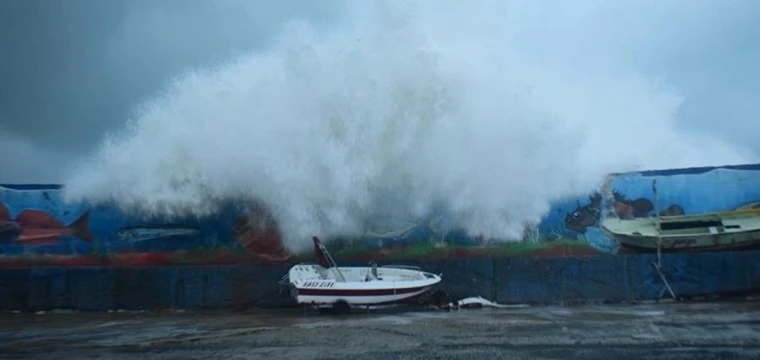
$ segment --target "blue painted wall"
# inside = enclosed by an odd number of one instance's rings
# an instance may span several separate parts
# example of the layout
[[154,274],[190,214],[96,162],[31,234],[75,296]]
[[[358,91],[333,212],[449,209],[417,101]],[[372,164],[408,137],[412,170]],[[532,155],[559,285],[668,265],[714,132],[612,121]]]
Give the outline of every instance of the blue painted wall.
[[[184,309],[240,309],[250,307],[272,307],[295,306],[287,291],[279,287],[278,281],[291,264],[271,265],[248,264],[220,266],[171,266],[142,268],[80,267],[0,268],[0,309],[34,311],[58,308],[97,311],[116,309],[139,310]],[[407,262],[419,265],[430,271],[444,273],[443,288],[455,299],[471,296],[481,296],[505,303],[529,303],[534,304],[637,301],[659,299],[663,284],[650,262],[657,260],[655,255],[603,255],[592,257],[572,257],[535,259],[520,257],[497,259],[461,259]],[[760,292],[760,251],[683,254],[667,254],[663,256],[664,273],[678,298],[717,295],[737,295]]]
[[[67,204],[62,201],[62,189],[56,185],[2,185],[0,189],[0,253],[3,257],[40,254],[73,255],[106,255],[124,253],[135,253],[191,251],[215,253],[222,251],[255,258],[257,253],[270,251],[271,244],[259,246],[256,242],[262,238],[243,238],[235,230],[236,223],[246,212],[246,208],[231,205],[222,213],[212,218],[168,220],[164,218],[143,218],[127,215],[110,206],[91,206],[87,204]],[[752,165],[666,170],[610,175],[596,194],[585,195],[556,202],[545,218],[536,228],[538,236],[531,241],[549,244],[558,241],[575,241],[588,245],[601,252],[617,252],[617,244],[598,229],[598,222],[606,216],[651,216],[656,210],[678,210],[686,214],[734,209],[760,201],[760,164]],[[466,245],[480,244],[482,240],[467,237],[463,231],[443,231],[435,226],[435,216],[425,219],[398,221],[394,224],[377,224],[386,227],[383,231],[369,229],[361,241],[369,248],[408,245],[423,241],[437,241],[441,239],[451,244]],[[3,226],[25,220],[44,224],[28,224],[20,239],[11,237],[12,231],[3,231]],[[83,239],[70,225],[84,215],[89,215],[83,228],[92,235],[92,239]],[[38,241],[34,239],[38,232],[51,231],[50,226],[61,229],[56,236]],[[657,183],[658,195],[655,199],[652,185],[654,179]]]
[[[111,206],[94,206],[84,203],[64,203],[62,199],[62,188],[57,185],[0,185],[0,223],[10,221],[18,221],[22,213],[32,213],[31,218],[39,220],[47,216],[58,222],[61,229],[70,229],[72,224],[82,216],[87,216],[86,230],[94,236],[92,240],[85,239],[75,231],[62,231],[62,236],[39,243],[32,241],[25,241],[24,237],[14,240],[0,238],[0,253],[7,255],[31,253],[72,255],[93,254],[104,254],[131,251],[143,252],[148,251],[171,251],[183,249],[211,249],[218,245],[216,241],[220,238],[225,239],[225,245],[234,246],[233,222],[236,214],[230,211],[215,218],[197,219],[192,218],[173,220],[158,217],[148,218],[127,215]],[[130,233],[123,230],[142,226],[159,226],[158,229],[141,229],[146,232],[150,230],[179,233],[179,236],[147,238],[147,239],[130,238]],[[31,224],[31,228],[40,227],[35,224]]]
[[[140,254],[226,251],[254,261],[235,265],[203,265],[176,258],[161,258],[152,262],[82,266],[66,263],[39,266],[36,262],[17,262],[0,266],[0,308],[31,310],[63,307],[87,310],[158,308],[222,308],[256,306],[279,306],[291,303],[286,291],[281,291],[276,283],[293,263],[293,259],[279,258],[280,264],[259,262],[257,241],[268,242],[273,235],[259,234],[247,240],[236,228],[236,223],[248,209],[233,205],[215,218],[170,221],[160,218],[144,219],[123,214],[112,207],[62,203],[60,187],[40,185],[0,186],[0,259],[28,258],[38,255],[107,257],[122,254]],[[537,257],[529,253],[512,257],[483,256],[475,260],[453,257],[438,260],[411,256],[407,262],[444,274],[444,286],[454,297],[479,295],[505,302],[524,302],[539,303],[641,300],[658,298],[663,284],[651,264],[656,255],[616,255],[617,244],[598,229],[599,221],[606,216],[634,217],[651,216],[657,210],[677,210],[688,214],[735,209],[760,203],[760,164],[711,168],[666,170],[610,175],[596,193],[558,201],[537,228],[538,237],[525,240],[538,247],[573,242],[594,250],[595,256],[571,256]],[[678,296],[752,292],[760,289],[760,251],[736,251],[732,252],[663,255],[664,272]],[[428,218],[414,226],[396,228],[395,234],[366,235],[362,240],[371,246],[388,246],[443,238],[453,243],[477,244],[480,240],[466,237],[462,232],[441,234]],[[85,241],[70,226],[87,213],[87,230],[93,238]],[[20,234],[12,228],[20,223],[26,226]],[[127,233],[132,227],[142,227],[138,233]],[[657,185],[657,197],[651,187],[654,179]]]
[[[540,232],[547,235],[541,240],[548,241],[559,238],[567,237],[584,241],[601,252],[617,252],[618,244],[599,229],[599,221],[608,216],[628,218],[653,216],[657,213],[679,215],[731,210],[760,204],[760,163],[751,165],[695,168],[651,171],[610,175],[600,187],[597,193],[574,199],[568,199],[556,203],[553,209],[539,226]],[[581,219],[587,219],[592,212],[588,209],[598,210],[599,214],[598,218],[585,225],[576,225],[585,221],[575,221],[574,215]]]

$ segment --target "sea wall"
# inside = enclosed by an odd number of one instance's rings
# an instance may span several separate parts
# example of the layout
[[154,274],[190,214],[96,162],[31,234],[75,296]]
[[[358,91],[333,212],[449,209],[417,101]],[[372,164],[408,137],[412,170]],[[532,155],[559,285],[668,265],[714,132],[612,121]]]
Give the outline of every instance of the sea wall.
[[[122,212],[112,206],[64,203],[60,185],[4,185],[0,187],[0,309],[40,309],[58,307],[97,310],[120,308],[216,308],[287,305],[289,299],[276,283],[292,264],[308,258],[310,254],[293,254],[281,244],[276,222],[261,209],[232,204],[221,213],[205,219],[148,218]],[[540,224],[526,228],[525,238],[509,243],[465,236],[465,232],[440,228],[435,215],[424,219],[379,219],[368,227],[365,235],[354,239],[327,239],[328,247],[336,258],[345,263],[364,264],[368,261],[413,263],[444,274],[444,285],[452,296],[483,296],[506,302],[556,303],[562,302],[645,300],[659,297],[663,282],[651,263],[657,257],[653,254],[629,254],[599,226],[601,221],[610,216],[626,219],[648,217],[658,212],[665,214],[692,214],[758,206],[760,202],[760,165],[751,165],[665,170],[610,175],[595,193],[557,201]],[[750,292],[760,288],[760,255],[756,250],[665,254],[663,258],[663,272],[677,295],[684,296]]]
[[[279,307],[296,305],[277,281],[287,272],[289,264],[273,265],[242,264],[214,266],[172,266],[136,268],[105,267],[101,266],[0,268],[0,309],[34,311],[56,309],[99,311],[116,309],[139,310],[192,309],[243,309],[253,307]],[[553,304],[615,302],[634,302],[669,297],[663,282],[651,263],[656,261],[656,255],[620,255],[614,256],[536,258],[518,257],[495,259],[465,259],[406,261],[444,275],[443,287],[453,299],[480,295],[503,303]],[[678,298],[745,295],[760,292],[760,251],[662,255],[663,273]]]

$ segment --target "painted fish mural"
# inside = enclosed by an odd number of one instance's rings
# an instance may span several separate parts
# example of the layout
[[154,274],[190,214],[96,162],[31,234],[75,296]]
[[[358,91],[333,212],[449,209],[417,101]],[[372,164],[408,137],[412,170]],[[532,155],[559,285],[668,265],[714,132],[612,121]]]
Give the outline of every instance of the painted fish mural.
[[[598,193],[589,196],[589,204],[583,206],[578,201],[576,208],[566,215],[564,224],[567,229],[574,231],[580,234],[585,234],[588,228],[597,226],[601,218],[602,202],[602,196]],[[628,219],[648,217],[654,209],[652,201],[642,197],[631,200],[619,191],[613,189],[612,198],[609,207],[608,216],[614,216],[623,219]],[[683,208],[677,204],[672,204],[658,213],[661,216],[671,216],[682,215],[685,213]]]
[[263,206],[253,206],[238,217],[235,221],[233,227],[234,234],[240,245],[247,251],[250,256],[263,260],[272,261],[284,261],[288,259],[292,256],[285,247],[282,241],[280,230],[277,222]]
[[144,226],[126,227],[119,230],[116,234],[119,239],[124,241],[135,242],[176,237],[192,237],[200,234],[200,230],[196,228],[179,226],[165,225],[166,226],[159,225],[155,226],[149,225]]
[[[526,225],[522,239],[490,239],[469,233],[445,212],[432,213],[425,217],[406,216],[403,211],[392,216],[370,216],[361,224],[364,231],[355,236],[325,239],[326,246],[335,248],[340,257],[352,260],[422,258],[451,258],[489,256],[588,256],[619,251],[619,243],[599,226],[600,220],[609,217],[628,219],[654,216],[659,212],[663,215],[697,214],[707,212],[760,207],[760,164],[745,168],[686,169],[610,175],[594,193],[558,199],[540,221]],[[57,185],[0,185],[0,265],[25,263],[44,264],[102,264],[106,259],[120,266],[178,264],[228,264],[244,262],[278,262],[297,260],[308,254],[284,246],[280,225],[264,205],[255,204],[245,208],[239,201],[232,201],[211,218],[202,219],[163,217],[145,218],[106,204],[66,203],[62,187]],[[665,191],[658,193],[648,189],[654,180],[663,181]]]
[[569,213],[567,215],[565,219],[565,226],[566,228],[579,233],[585,233],[586,229],[597,224],[600,219],[602,196],[597,193],[589,197],[590,203],[586,205],[582,206],[578,200],[576,209]]
[[64,225],[58,220],[44,211],[36,210],[23,210],[14,218],[10,218],[10,214],[6,206],[0,203],[0,242],[28,246],[46,245],[60,243],[61,237],[68,236],[72,236],[84,241],[89,242],[93,240],[93,235],[88,231],[89,211],[84,212],[79,218],[68,225]]
[[[638,198],[634,200],[628,199],[625,195],[618,191],[613,191],[613,195],[614,203],[613,202],[615,216],[622,219],[628,219],[645,217],[649,216],[649,213],[654,210],[654,205],[649,199],[643,198]],[[665,209],[659,212],[659,216],[673,216],[682,215],[685,213],[683,208],[677,204],[672,204]]]

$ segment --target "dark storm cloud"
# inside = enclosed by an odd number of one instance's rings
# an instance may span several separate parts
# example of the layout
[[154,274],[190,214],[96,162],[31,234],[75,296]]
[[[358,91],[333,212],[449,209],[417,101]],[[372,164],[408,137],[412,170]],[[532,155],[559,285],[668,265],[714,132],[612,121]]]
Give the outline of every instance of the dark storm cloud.
[[23,137],[31,138],[41,146],[53,149],[69,147],[79,150],[85,147],[105,129],[118,119],[109,119],[109,111],[118,101],[103,95],[103,74],[98,73],[98,68],[102,68],[99,55],[111,32],[119,26],[119,19],[126,3],[119,1],[89,1],[85,0],[43,1],[8,0],[0,2],[0,48],[4,49],[0,61],[0,125],[4,129]]
[[61,181],[61,173],[69,163],[96,145],[105,132],[120,127],[135,106],[160,89],[172,76],[189,67],[202,66],[240,52],[263,46],[276,34],[281,23],[293,16],[307,17],[317,23],[334,15],[333,7],[325,2],[287,0],[274,2],[266,0],[113,0],[103,1],[81,0],[2,0],[0,6],[0,149],[17,160],[17,167],[7,165],[0,175],[0,182],[40,182]]
[[[340,15],[338,2],[282,0],[1,0],[0,5],[0,149],[6,157],[13,159],[0,174],[0,182],[40,182],[61,181],[61,172],[74,160],[95,146],[105,132],[119,127],[138,103],[155,93],[173,75],[189,67],[208,64],[233,54],[268,45],[283,21],[293,16],[302,16],[325,24]],[[760,152],[757,139],[760,86],[760,26],[756,20],[760,10],[760,1],[749,0],[719,1],[667,1],[662,4],[678,5],[691,12],[688,16],[675,17],[655,35],[646,37],[640,50],[630,54],[631,60],[679,90],[687,98],[678,119],[688,127],[712,132]]]

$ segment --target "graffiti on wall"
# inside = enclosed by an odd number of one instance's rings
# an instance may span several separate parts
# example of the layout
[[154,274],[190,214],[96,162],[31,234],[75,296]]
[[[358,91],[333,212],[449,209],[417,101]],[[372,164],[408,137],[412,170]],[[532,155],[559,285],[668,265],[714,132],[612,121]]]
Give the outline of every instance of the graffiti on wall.
[[[647,224],[657,217],[701,214],[739,209],[760,209],[760,165],[641,172],[612,175],[592,194],[557,201],[539,224],[526,224],[523,238],[503,241],[468,236],[466,232],[446,225],[442,216],[432,216],[422,219],[378,219],[368,222],[364,236],[352,239],[331,239],[328,243],[333,255],[340,258],[362,260],[487,256],[586,256],[617,253],[626,249],[626,240],[609,231],[602,223],[611,218]],[[302,261],[302,255],[292,253],[283,245],[277,221],[260,205],[229,210],[212,218],[176,220],[135,218],[128,216],[111,207],[63,203],[60,186],[34,185],[14,186],[0,186],[0,261],[4,263],[108,264],[131,266],[187,263],[274,262]],[[652,185],[656,180],[657,190]]]

